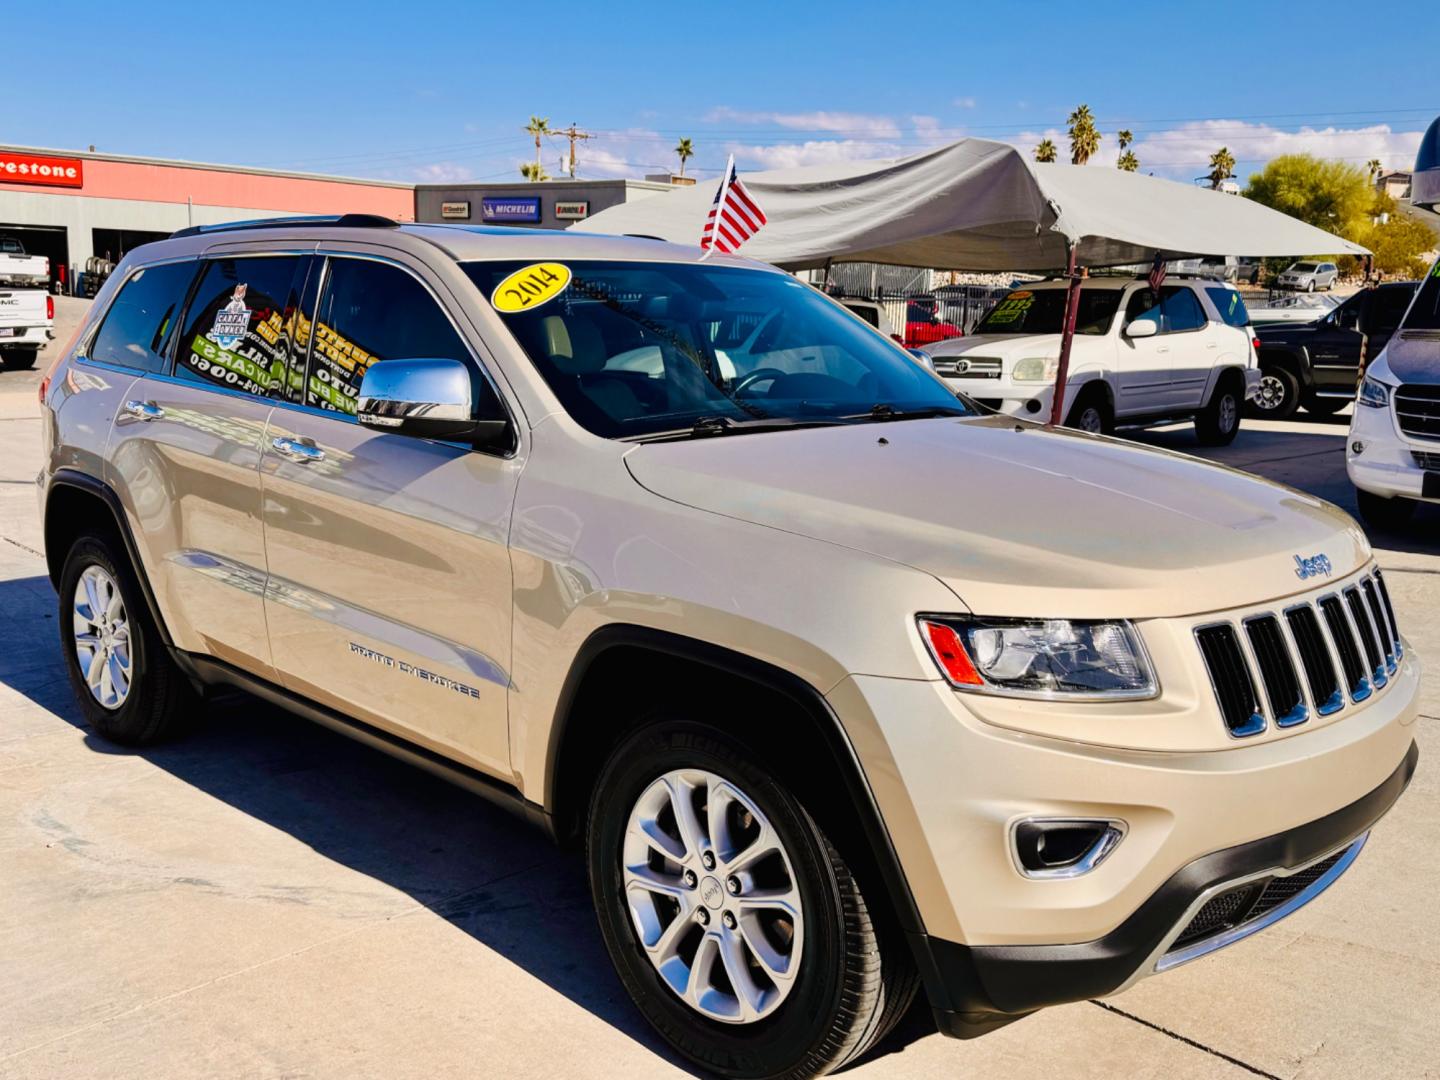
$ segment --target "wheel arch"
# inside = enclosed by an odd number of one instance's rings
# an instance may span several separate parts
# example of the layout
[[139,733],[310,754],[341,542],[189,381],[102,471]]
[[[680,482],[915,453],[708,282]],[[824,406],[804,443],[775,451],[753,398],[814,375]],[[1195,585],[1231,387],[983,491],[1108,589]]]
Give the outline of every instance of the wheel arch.
[[1295,376],[1302,389],[1308,389],[1313,383],[1307,354],[1301,347],[1263,344],[1257,352],[1257,362],[1262,371],[1268,366],[1283,368]]
[[118,539],[142,592],[146,606],[161,639],[167,648],[174,645],[140,558],[136,544],[120,499],[110,486],[89,474],[62,467],[51,478],[46,492],[43,531],[47,571],[53,586],[58,587],[66,556],[77,537],[88,528],[101,527]]
[[[785,703],[793,729],[787,733],[794,740],[816,739],[824,751],[823,760],[841,780],[840,797],[828,802],[823,813],[852,832],[870,869],[882,884],[898,926],[909,935],[923,934],[923,921],[859,759],[841,723],[823,694],[798,676],[772,664],[722,646],[639,625],[612,624],[594,631],[577,652],[558,699],[548,744],[543,807],[557,837],[571,841],[580,832],[598,774],[614,746],[647,718],[643,709],[612,712],[599,707],[613,692],[634,693],[633,681],[642,676],[657,695],[670,685],[682,682],[692,693],[698,688],[729,689],[753,700]],[[754,716],[737,720],[735,733],[742,735]]]

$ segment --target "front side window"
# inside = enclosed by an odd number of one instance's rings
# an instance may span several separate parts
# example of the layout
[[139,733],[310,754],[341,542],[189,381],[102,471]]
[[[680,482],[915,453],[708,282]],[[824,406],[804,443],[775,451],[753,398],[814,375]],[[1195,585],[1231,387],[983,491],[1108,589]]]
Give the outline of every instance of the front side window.
[[174,372],[177,377],[228,388],[260,396],[283,396],[293,376],[288,373],[289,348],[298,317],[298,294],[308,260],[298,256],[263,256],[236,258],[218,258],[207,262],[187,314],[186,324],[176,350]]
[[1207,323],[1207,319],[1199,301],[1190,288],[1182,286],[1162,288],[1162,306],[1164,310],[1165,330],[1173,333],[1193,331],[1203,329]]
[[[1060,334],[1063,330],[1067,289],[1021,289],[1010,292],[991,308],[974,330],[974,334]],[[1087,288],[1082,285],[1075,333],[1090,335],[1102,335],[1108,332],[1119,305],[1122,290],[1113,288]]]
[[196,271],[195,262],[186,261],[141,268],[129,277],[119,291],[87,353],[89,359],[147,372],[162,372],[165,366],[165,347]]
[[1126,307],[1126,326],[1141,321],[1153,322],[1156,327],[1156,334],[1164,333],[1165,327],[1162,315],[1163,311],[1159,296],[1149,287],[1139,289],[1132,293]]
[[1424,280],[1416,297],[1405,317],[1402,326],[1402,330],[1440,331],[1440,260],[1438,260]]
[[1238,328],[1244,328],[1250,325],[1250,318],[1243,299],[1237,290],[1217,287],[1205,290],[1219,313],[1221,318],[1227,325]]
[[1413,289],[1403,286],[1380,288],[1374,296],[1370,313],[1367,319],[1367,331],[1371,333],[1390,333],[1397,327],[1403,317],[1413,295]]
[[973,411],[903,350],[852,319],[832,301],[788,275],[779,272],[694,264],[585,262],[537,265],[536,269],[560,286],[536,301],[505,302],[500,285],[530,269],[524,262],[481,262],[464,264],[467,272],[570,414],[594,434],[617,439],[689,431],[708,425],[715,430],[759,422],[759,426],[860,421],[913,414],[974,415]]
[[392,265],[365,259],[331,258],[314,328],[304,396],[305,405],[354,416],[360,384],[366,370],[375,362],[394,359],[441,358],[469,361],[469,353],[453,326],[428,290],[406,271]]

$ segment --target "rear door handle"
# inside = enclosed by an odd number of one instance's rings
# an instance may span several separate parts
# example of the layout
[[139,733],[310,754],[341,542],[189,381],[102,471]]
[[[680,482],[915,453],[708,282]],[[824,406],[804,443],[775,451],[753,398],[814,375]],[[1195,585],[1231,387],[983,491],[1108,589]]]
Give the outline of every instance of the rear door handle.
[[272,447],[276,452],[289,459],[301,463],[311,463],[323,461],[325,456],[324,451],[308,440],[300,440],[283,437],[274,437],[271,442]]
[[151,401],[129,400],[124,405],[124,411],[133,418],[146,422],[160,419],[164,417],[166,411]]

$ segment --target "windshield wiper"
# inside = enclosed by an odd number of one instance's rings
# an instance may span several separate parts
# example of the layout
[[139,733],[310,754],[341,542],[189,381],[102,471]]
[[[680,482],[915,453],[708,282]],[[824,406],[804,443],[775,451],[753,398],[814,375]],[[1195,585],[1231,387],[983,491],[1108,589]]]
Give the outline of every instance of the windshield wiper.
[[898,410],[888,403],[881,402],[874,405],[867,413],[853,414],[844,418],[877,421],[891,421],[945,417],[952,416],[963,417],[972,415],[968,409],[946,406],[927,406],[918,408]]
[[676,441],[707,437],[743,434],[758,431],[834,426],[845,422],[839,419],[827,418],[810,418],[774,417],[739,420],[724,415],[708,415],[697,418],[691,426],[654,432],[628,437],[623,440],[638,443]]

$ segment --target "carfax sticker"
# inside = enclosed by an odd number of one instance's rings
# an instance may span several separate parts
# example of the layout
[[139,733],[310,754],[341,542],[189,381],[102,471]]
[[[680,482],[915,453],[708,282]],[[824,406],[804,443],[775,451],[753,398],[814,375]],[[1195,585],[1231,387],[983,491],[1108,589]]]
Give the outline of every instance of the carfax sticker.
[[239,283],[234,288],[232,298],[227,305],[216,313],[214,324],[207,337],[225,351],[232,350],[245,337],[252,312],[245,304],[247,288],[246,283]]
[[571,270],[563,264],[547,262],[529,265],[509,275],[496,286],[491,298],[492,306],[500,313],[513,313],[528,310],[543,304],[555,298],[570,284]]

